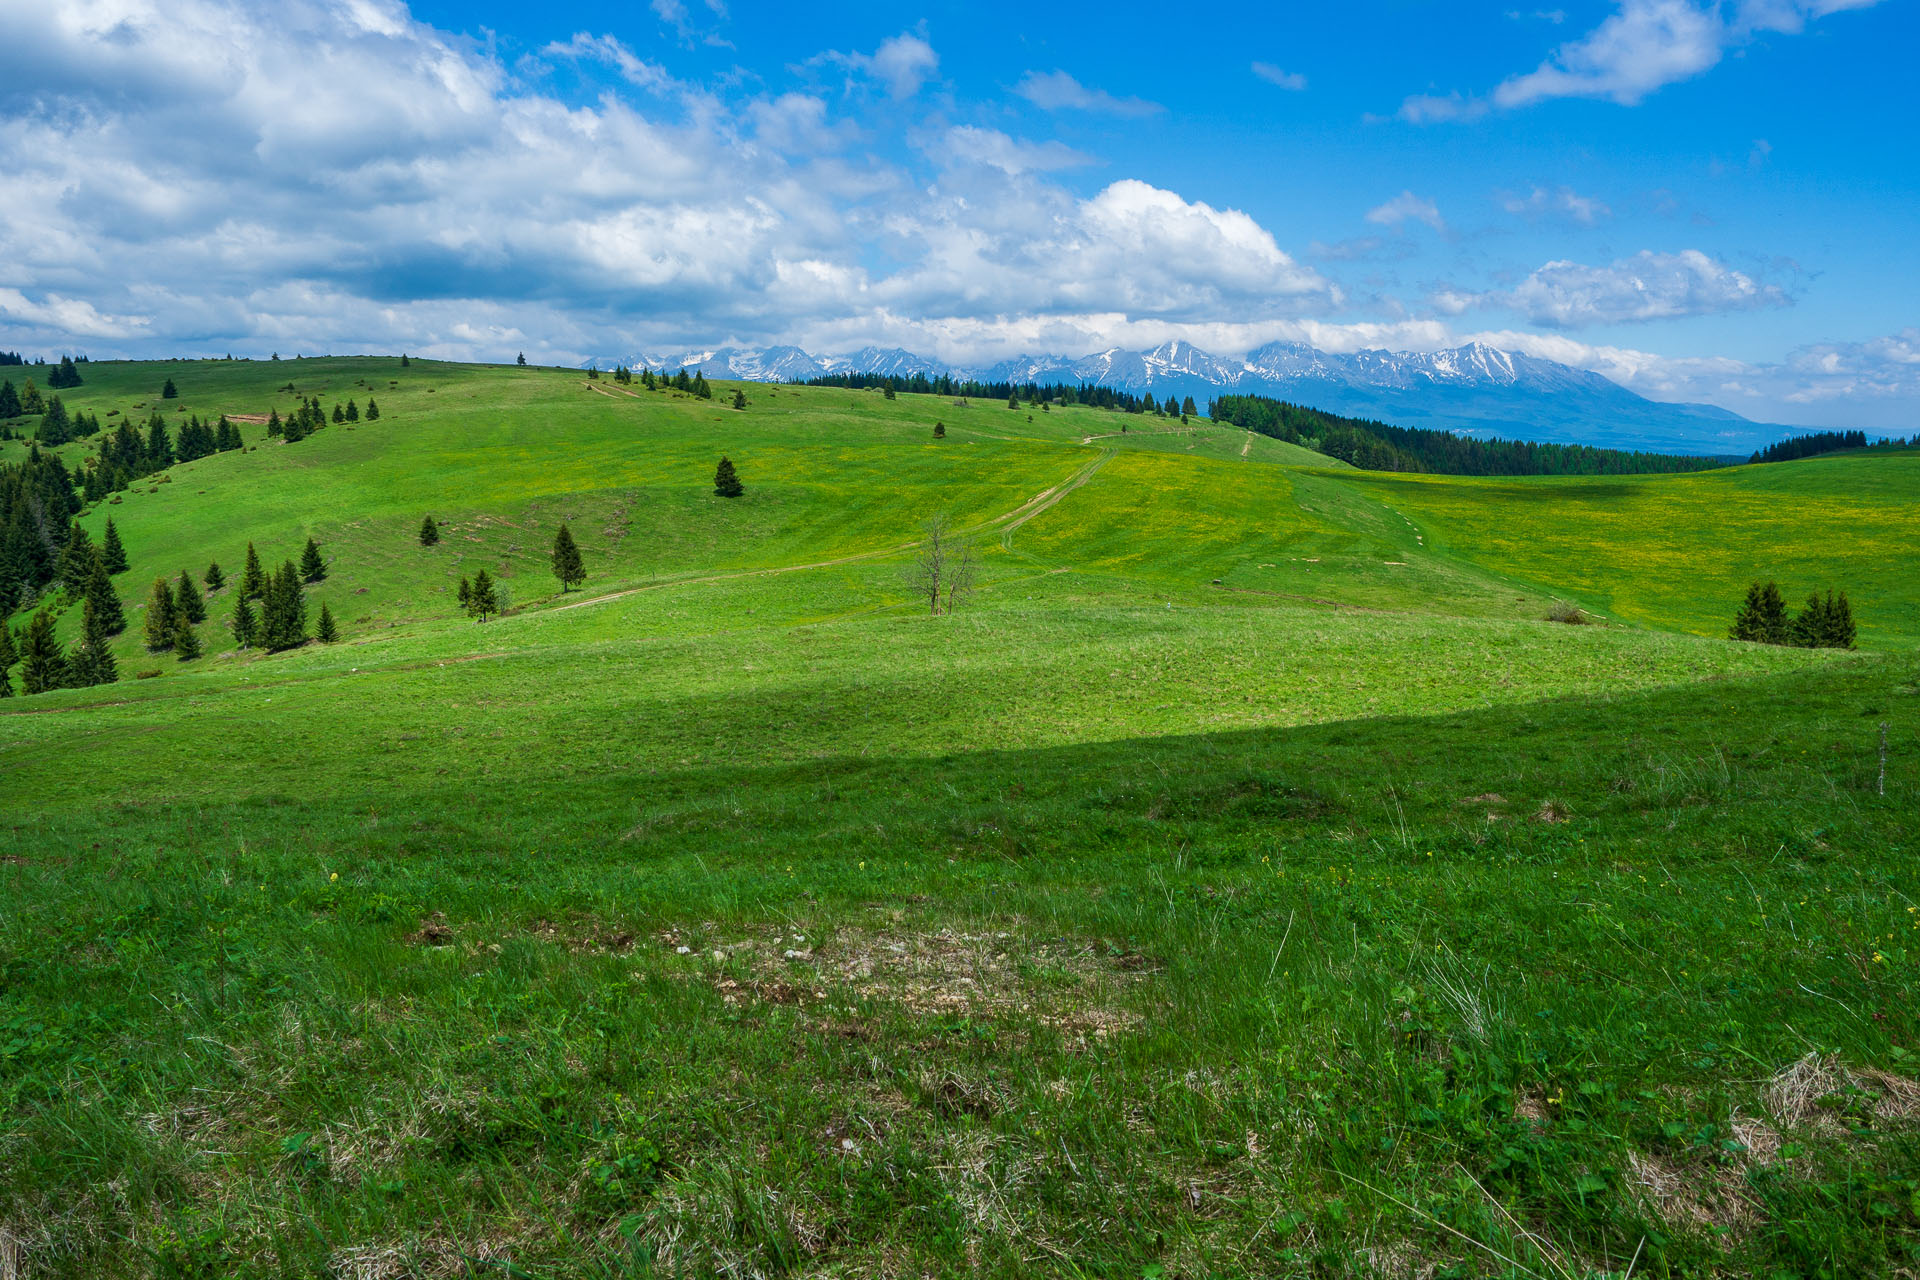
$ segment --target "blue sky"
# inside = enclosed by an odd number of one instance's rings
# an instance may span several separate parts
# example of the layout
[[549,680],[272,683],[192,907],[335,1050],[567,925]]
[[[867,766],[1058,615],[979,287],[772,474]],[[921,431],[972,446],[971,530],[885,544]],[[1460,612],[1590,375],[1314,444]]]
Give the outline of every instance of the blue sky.
[[1595,369],[1655,398],[1711,401],[1760,420],[1920,431],[1920,93],[1909,65],[1920,31],[1912,0],[1629,0],[1544,7],[1397,2],[1270,6],[837,5],[823,11],[722,0],[517,5],[372,0],[0,0],[0,348],[107,355],[402,349],[461,358],[565,359],[783,341],[832,352],[875,342],[963,361],[1184,339],[1227,356],[1279,337],[1334,348],[1430,349],[1476,338]]

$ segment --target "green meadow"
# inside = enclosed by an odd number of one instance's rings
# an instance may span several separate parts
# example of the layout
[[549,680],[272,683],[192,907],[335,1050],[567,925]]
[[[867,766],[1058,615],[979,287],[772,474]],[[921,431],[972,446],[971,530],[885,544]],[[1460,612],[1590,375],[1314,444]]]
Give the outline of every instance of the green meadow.
[[[64,402],[115,425],[378,400],[381,415],[288,444],[243,421],[245,448],[174,466],[85,512],[96,542],[111,516],[128,549],[118,683],[0,701],[0,1277],[527,1277],[1858,1277],[1920,1270],[1920,593],[1910,564],[1920,453],[1835,456],[1681,476],[1505,480],[1371,474],[1230,427],[1084,409],[745,384],[746,409],[553,370],[335,358],[273,362],[94,363]],[[154,578],[296,557],[311,536],[328,565],[307,600],[340,620],[341,641],[268,655],[232,644],[233,587],[211,594],[197,662],[142,648],[142,607]],[[1776,649],[1723,638],[1748,583],[1848,592],[1861,625],[1858,652]],[[932,517],[961,531],[980,559],[976,589],[952,614],[931,615],[904,580]],[[506,612],[482,624],[460,613],[456,584],[484,568],[505,587]],[[563,594],[547,556],[563,520],[579,541],[589,579]],[[745,496],[713,496],[721,456],[737,464]]]

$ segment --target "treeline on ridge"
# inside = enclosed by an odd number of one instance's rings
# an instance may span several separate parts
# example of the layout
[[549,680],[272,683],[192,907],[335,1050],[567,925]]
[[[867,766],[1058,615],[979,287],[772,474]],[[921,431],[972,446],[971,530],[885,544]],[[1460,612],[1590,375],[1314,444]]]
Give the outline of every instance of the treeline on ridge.
[[1791,437],[1768,446],[1751,455],[1749,463],[1785,462],[1839,451],[1874,448],[1902,448],[1920,445],[1920,434],[1909,440],[1885,437],[1871,442],[1862,430],[1809,433]]
[[797,384],[814,387],[891,391],[895,393],[940,395],[955,398],[1005,401],[1015,399],[1030,403],[1084,406],[1129,413],[1151,413],[1163,411],[1150,394],[1143,396],[1093,384],[986,382],[943,375],[931,379],[923,374],[905,376],[864,373],[842,373],[816,377]]
[[1380,421],[1345,417],[1314,408],[1264,396],[1231,395],[1215,398],[1208,407],[1211,419],[1309,448],[1367,470],[1480,476],[1660,474],[1699,471],[1726,466],[1724,459],[1608,449],[1591,446],[1466,437],[1446,430],[1398,427]]

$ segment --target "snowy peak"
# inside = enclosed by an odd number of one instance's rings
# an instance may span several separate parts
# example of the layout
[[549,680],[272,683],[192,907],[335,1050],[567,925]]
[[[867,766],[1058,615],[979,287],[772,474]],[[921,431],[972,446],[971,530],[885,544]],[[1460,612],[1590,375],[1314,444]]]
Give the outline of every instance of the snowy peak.
[[1055,354],[1023,354],[978,367],[950,364],[900,348],[868,347],[841,355],[817,356],[790,344],[756,350],[733,347],[588,362],[607,369],[619,364],[672,373],[683,367],[711,378],[759,381],[803,381],[832,373],[905,378],[918,376],[997,383],[1094,384],[1162,399],[1191,396],[1200,404],[1221,393],[1269,395],[1348,415],[1379,418],[1399,424],[1528,439],[1718,453],[1744,453],[1788,430],[1763,428],[1723,409],[1651,402],[1596,373],[1477,342],[1430,352],[1398,352],[1376,349],[1334,354],[1299,341],[1272,341],[1236,359],[1223,359],[1183,341],[1169,341],[1145,351],[1114,348],[1077,357]]

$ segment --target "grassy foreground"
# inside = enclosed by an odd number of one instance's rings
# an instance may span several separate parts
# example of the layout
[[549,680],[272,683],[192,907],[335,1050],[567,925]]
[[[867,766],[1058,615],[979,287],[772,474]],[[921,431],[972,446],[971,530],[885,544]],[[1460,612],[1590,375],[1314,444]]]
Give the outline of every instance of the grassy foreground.
[[[0,1255],[26,1276],[898,1275],[1861,1276],[1920,1267],[1920,1077],[1916,1041],[1919,616],[1893,563],[1822,530],[1723,518],[1728,499],[1685,476],[1643,482],[1668,519],[1603,523],[1611,502],[1560,483],[1398,481],[1315,467],[1270,441],[1107,415],[751,386],[749,410],[588,390],[576,374],[371,361],[90,367],[82,404],[128,411],[171,374],[195,413],[265,413],[274,384],[381,398],[382,421],[191,463],[109,506],[135,562],[122,585],[319,538],[345,643],[259,658],[212,639],[195,665],[122,647],[123,683],[0,703]],[[1712,640],[1750,565],[1787,557],[1843,576],[1876,653],[1815,655]],[[935,511],[978,530],[984,589],[956,616],[926,618],[898,582],[903,547]],[[1920,486],[1913,459],[1889,458],[1851,493],[1872,528],[1893,528]],[[450,581],[484,563],[510,583],[520,610],[484,627],[452,616]],[[1702,546],[1686,590],[1586,541],[1591,528],[1651,561],[1680,521]],[[559,519],[572,519],[593,573],[586,592],[556,599],[543,552]],[[1713,474],[1821,495],[1847,458]],[[1539,620],[1556,597],[1606,611],[1619,625],[1568,628]],[[709,496],[719,453],[741,464],[746,499]],[[448,520],[439,548],[411,541],[424,512]]]

